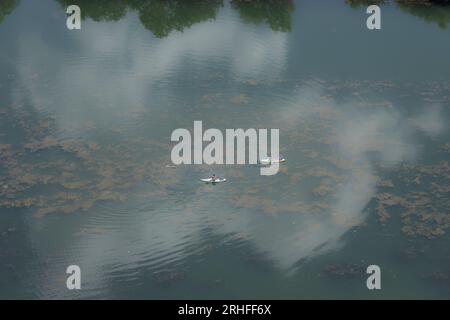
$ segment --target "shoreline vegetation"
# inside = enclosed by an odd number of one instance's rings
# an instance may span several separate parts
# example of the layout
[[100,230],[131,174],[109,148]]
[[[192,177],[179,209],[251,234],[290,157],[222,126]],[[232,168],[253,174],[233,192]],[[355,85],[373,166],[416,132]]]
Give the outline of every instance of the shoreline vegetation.
[[[137,12],[142,25],[157,38],[164,38],[174,31],[182,32],[198,23],[215,20],[217,13],[225,4],[225,0],[196,0],[192,1],[172,0],[119,0],[115,1],[99,0],[80,0],[76,3],[81,7],[82,18],[99,22],[104,21],[117,21],[121,19],[130,11]],[[292,25],[292,14],[297,3],[295,0],[230,0],[230,5],[238,14],[240,18],[244,23],[269,26],[275,32],[290,32]],[[394,4],[402,11],[430,23],[436,23],[441,29],[446,29],[450,21],[450,0],[341,0],[354,9],[360,9],[371,4],[384,5]],[[19,4],[20,0],[2,0],[0,4],[0,24],[4,21],[6,16],[10,15]],[[64,8],[72,4],[70,0],[55,0]]]

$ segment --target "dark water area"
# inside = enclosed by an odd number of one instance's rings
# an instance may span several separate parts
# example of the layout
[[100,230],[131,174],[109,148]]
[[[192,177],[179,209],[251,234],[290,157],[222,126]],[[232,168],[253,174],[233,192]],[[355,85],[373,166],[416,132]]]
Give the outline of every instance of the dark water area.
[[[136,1],[78,1],[83,17],[81,30],[66,29],[66,7],[73,3],[63,0],[7,0],[0,2],[0,298],[5,299],[184,299],[446,299],[450,298],[450,164],[450,5],[381,0],[382,30],[367,30],[366,1]],[[195,120],[202,120],[204,128],[280,128],[280,151],[287,159],[276,176],[261,176],[259,167],[250,165],[171,165],[171,133],[178,128],[192,129]],[[82,269],[82,290],[66,289],[66,267],[77,264]],[[382,290],[367,290],[367,265],[378,264],[382,271]],[[225,184],[207,185],[198,180],[213,173],[228,178]]]

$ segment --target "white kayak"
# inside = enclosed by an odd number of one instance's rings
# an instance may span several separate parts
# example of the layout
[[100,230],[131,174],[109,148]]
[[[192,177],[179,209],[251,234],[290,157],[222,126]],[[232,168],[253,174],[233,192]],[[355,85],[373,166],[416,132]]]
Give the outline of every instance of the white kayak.
[[259,163],[263,165],[268,165],[272,163],[282,163],[286,161],[285,158],[281,157],[278,159],[272,159],[269,157],[267,158],[263,158],[259,160]]
[[224,178],[217,178],[213,180],[215,181],[212,181],[212,178],[203,178],[205,179],[200,179],[200,181],[207,183],[218,183],[225,182],[228,181]]

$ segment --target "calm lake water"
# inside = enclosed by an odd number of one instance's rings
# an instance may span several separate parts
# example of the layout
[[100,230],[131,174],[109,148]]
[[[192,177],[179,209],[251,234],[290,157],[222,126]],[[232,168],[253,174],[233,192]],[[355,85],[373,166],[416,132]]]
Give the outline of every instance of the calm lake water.
[[[406,5],[399,1],[381,5],[382,30],[371,31],[366,28],[366,6],[355,1],[190,1],[122,0],[109,3],[102,1],[78,1],[83,17],[81,31],[69,31],[66,27],[66,0],[4,0],[0,4],[0,299],[111,299],[122,298],[153,299],[214,298],[241,299],[367,298],[371,299],[450,298],[450,129],[450,7]],[[170,168],[171,132],[178,128],[192,129],[194,120],[202,120],[204,128],[280,128],[280,151],[287,159],[276,176],[260,176],[258,166],[183,165]],[[71,291],[66,288],[66,268],[73,264],[81,267],[83,289]],[[368,290],[366,268],[373,263],[381,268],[382,290]],[[227,178],[227,183],[213,186],[200,183],[198,179],[214,173]]]

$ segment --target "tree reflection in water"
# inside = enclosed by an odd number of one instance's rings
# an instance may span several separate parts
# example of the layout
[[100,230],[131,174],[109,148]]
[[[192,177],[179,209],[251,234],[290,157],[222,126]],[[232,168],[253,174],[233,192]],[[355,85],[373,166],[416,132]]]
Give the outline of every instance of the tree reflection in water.
[[396,3],[398,7],[402,11],[422,19],[428,22],[436,22],[441,29],[446,29],[450,21],[450,0],[396,0],[391,2],[387,0],[346,0],[347,4],[356,9],[361,7],[365,7],[372,4],[381,5],[392,3]]
[[12,12],[16,7],[18,3],[18,0],[4,0],[0,1],[0,23],[2,23],[5,17],[6,16]]

